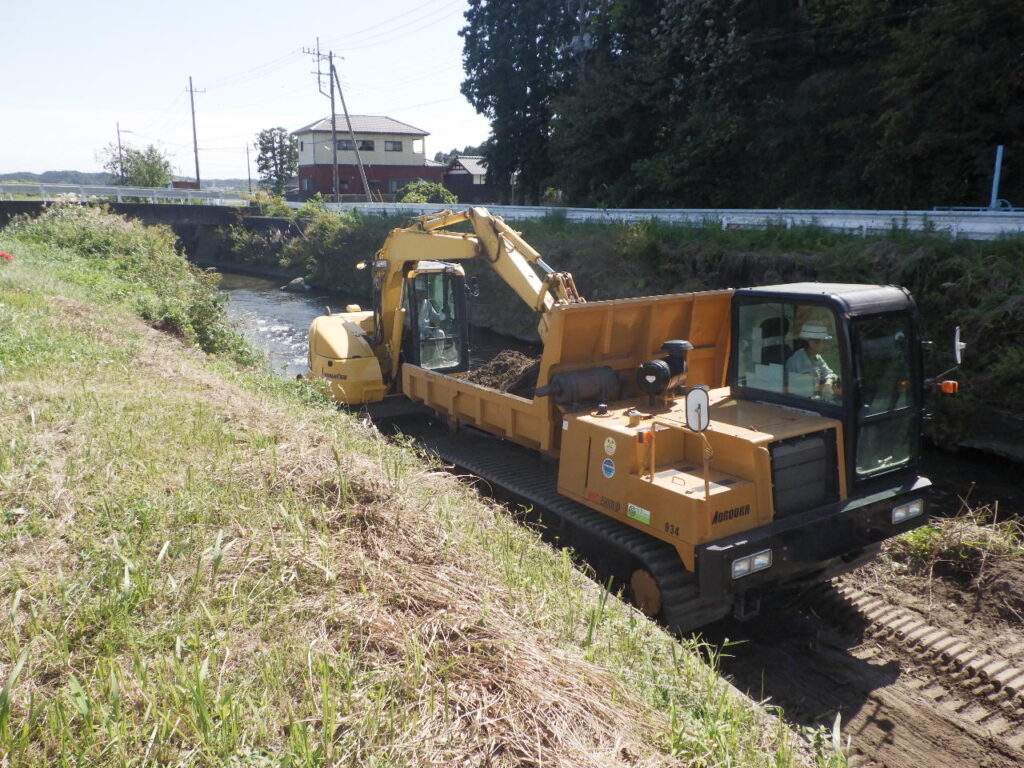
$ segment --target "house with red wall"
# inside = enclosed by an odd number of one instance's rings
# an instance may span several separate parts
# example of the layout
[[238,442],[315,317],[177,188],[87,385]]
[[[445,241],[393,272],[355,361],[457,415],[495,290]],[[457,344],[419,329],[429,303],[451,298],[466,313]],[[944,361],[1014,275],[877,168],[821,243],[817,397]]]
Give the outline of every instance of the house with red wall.
[[298,195],[302,200],[319,193],[329,198],[333,191],[333,167],[335,152],[337,156],[339,187],[338,191],[340,200],[364,200],[365,196],[356,158],[356,147],[359,152],[373,199],[389,201],[400,187],[410,181],[420,178],[439,183],[443,182],[446,165],[425,158],[425,139],[429,132],[385,116],[350,115],[351,129],[345,115],[334,115],[337,146],[332,146],[331,118],[327,117],[300,128],[292,133],[299,145]]

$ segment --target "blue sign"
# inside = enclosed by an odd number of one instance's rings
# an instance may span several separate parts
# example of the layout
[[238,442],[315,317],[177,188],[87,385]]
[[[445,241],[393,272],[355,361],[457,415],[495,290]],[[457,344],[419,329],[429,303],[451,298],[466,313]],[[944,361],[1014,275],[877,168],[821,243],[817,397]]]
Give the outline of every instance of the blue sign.
[[603,460],[601,467],[602,473],[605,478],[609,479],[613,477],[615,473],[615,466],[614,462],[610,457]]

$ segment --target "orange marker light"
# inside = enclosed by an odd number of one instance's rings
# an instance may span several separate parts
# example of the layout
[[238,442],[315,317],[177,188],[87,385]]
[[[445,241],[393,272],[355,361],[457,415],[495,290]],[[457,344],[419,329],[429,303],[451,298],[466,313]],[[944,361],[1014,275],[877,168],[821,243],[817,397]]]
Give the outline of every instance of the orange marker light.
[[954,380],[946,380],[941,382],[940,383],[940,389],[943,394],[957,394],[959,390],[959,382]]

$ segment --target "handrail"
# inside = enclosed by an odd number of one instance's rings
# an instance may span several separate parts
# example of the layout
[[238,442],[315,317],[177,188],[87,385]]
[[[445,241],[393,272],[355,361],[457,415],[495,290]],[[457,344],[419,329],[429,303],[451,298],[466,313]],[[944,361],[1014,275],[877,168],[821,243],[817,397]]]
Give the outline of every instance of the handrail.
[[94,185],[78,184],[54,184],[37,182],[0,182],[0,198],[12,199],[16,196],[24,196],[46,200],[53,200],[62,195],[75,195],[83,200],[100,199],[113,199],[119,202],[124,202],[126,198],[140,198],[152,202],[175,202],[191,204],[245,205],[247,201],[240,193],[218,190],[204,190]]
[[[812,226],[831,231],[867,236],[903,231],[936,232],[955,239],[990,240],[1006,235],[1024,233],[1024,209],[931,210],[753,209],[617,209],[489,205],[491,212],[511,221],[563,216],[569,221],[631,223],[655,221],[684,226],[719,226],[724,230]],[[114,199],[121,203],[126,198],[139,198],[152,202],[171,202],[197,204],[245,205],[247,200],[238,193],[224,191],[11,182],[0,182],[0,199],[12,199],[16,195],[51,200],[62,194],[75,194],[84,199]],[[328,209],[360,212],[375,215],[418,215],[440,212],[452,206],[444,204],[423,204],[361,202],[357,203],[326,203]],[[302,203],[288,202],[289,207],[300,208]]]

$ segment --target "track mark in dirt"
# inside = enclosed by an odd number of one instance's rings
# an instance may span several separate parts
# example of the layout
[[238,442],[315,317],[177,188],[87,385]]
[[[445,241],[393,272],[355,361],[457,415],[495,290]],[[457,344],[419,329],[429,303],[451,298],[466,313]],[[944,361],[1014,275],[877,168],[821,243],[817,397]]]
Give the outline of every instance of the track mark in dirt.
[[967,685],[970,675],[958,682],[919,658],[898,637],[893,644],[874,638],[865,620],[856,629],[833,627],[819,615],[802,614],[793,609],[783,609],[751,626],[731,627],[744,635],[742,644],[729,647],[721,666],[735,684],[755,698],[766,698],[782,707],[787,718],[803,725],[830,727],[837,713],[841,716],[843,734],[852,740],[853,766],[881,765],[890,768],[960,768],[971,765],[992,768],[1024,765],[1024,754],[1020,741],[1024,720],[1015,700],[994,701],[990,691]]

